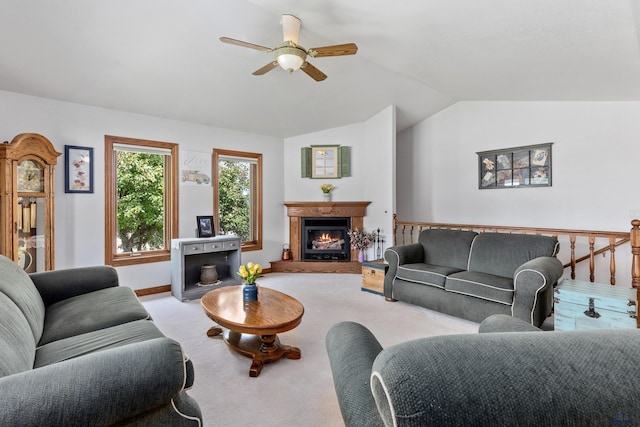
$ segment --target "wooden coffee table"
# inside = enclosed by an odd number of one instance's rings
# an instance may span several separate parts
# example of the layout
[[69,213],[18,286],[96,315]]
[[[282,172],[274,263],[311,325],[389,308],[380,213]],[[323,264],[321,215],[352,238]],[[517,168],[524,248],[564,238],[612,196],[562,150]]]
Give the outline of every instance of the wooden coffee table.
[[292,297],[276,290],[258,286],[258,301],[244,302],[242,295],[242,286],[229,286],[210,291],[201,298],[201,304],[208,317],[219,325],[227,329],[223,332],[222,328],[215,326],[207,330],[207,335],[211,337],[222,334],[226,343],[233,349],[246,356],[252,357],[253,361],[249,373],[251,377],[257,377],[260,373],[264,363],[274,362],[284,357],[290,359],[300,359],[301,353],[299,348],[281,344],[276,334],[285,332],[293,329],[300,324],[304,311],[303,305]]

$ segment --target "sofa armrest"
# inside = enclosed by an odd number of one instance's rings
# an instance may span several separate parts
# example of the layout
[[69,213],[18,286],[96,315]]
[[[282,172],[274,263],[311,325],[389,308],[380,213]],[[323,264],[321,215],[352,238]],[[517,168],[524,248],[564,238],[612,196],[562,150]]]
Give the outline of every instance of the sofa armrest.
[[527,262],[518,268],[514,274],[514,297],[512,309],[513,316],[524,320],[536,326],[540,326],[551,310],[551,302],[542,300],[541,296],[545,291],[551,288],[563,274],[563,265],[556,257],[538,257]]
[[386,249],[384,253],[384,259],[388,262],[389,267],[384,280],[384,294],[386,298],[392,298],[392,285],[397,273],[397,269],[399,265],[424,262],[425,258],[424,247],[418,243],[412,244],[393,246]]
[[166,405],[184,388],[186,378],[184,357],[179,343],[167,338],[157,338],[151,340],[102,351],[13,375],[0,378],[0,391],[3,401],[0,411],[0,425],[18,425],[31,426],[110,425]]
[[456,335],[425,338],[396,345],[383,350],[373,364],[372,388],[379,411],[387,426],[458,425],[475,426],[522,425],[607,425],[619,423],[633,424],[640,420],[640,391],[636,385],[640,370],[636,355],[640,352],[640,335],[636,330],[605,331],[493,333],[470,335]]
[[497,314],[488,317],[480,323],[478,332],[481,333],[508,332],[533,332],[537,331],[541,332],[542,330],[525,321],[508,315],[501,314]]
[[342,322],[335,325],[328,331],[325,342],[331,366],[335,388],[340,408],[346,427],[355,426],[384,426],[378,414],[370,387],[370,375],[373,362],[382,349],[381,345],[369,330],[362,325],[352,322]]
[[40,294],[46,306],[75,296],[92,292],[110,287],[115,287],[119,285],[118,275],[114,267],[108,266],[91,266],[85,267],[47,271],[29,274]]

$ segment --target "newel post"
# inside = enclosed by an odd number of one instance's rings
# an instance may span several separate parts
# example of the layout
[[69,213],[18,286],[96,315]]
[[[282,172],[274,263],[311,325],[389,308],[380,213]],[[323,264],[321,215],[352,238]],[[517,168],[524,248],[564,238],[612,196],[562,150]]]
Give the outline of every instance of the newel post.
[[[632,255],[632,285],[637,291],[638,298],[640,299],[640,219],[635,219],[631,221],[632,227],[630,231],[630,243]],[[637,320],[637,327],[640,328],[640,315]]]
[[630,241],[632,256],[632,286],[637,289],[640,289],[640,219],[635,219],[631,221],[632,227],[630,231]]

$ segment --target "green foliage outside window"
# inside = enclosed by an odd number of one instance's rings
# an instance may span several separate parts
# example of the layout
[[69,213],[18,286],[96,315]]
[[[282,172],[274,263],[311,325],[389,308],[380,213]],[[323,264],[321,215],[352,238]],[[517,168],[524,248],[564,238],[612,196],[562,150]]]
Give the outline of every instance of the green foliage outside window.
[[116,164],[117,186],[118,253],[126,253],[134,251],[156,250],[164,248],[164,216],[165,156],[156,154],[141,153],[118,151]]
[[220,160],[218,165],[219,175],[218,179],[219,209],[219,234],[227,234],[232,233],[240,236],[243,242],[251,240],[251,164],[247,162]]

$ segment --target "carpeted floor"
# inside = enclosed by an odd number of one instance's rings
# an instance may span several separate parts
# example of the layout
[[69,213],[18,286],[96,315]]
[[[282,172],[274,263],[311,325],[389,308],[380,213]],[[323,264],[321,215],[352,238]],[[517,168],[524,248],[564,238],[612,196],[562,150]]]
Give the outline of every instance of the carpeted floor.
[[385,302],[383,296],[361,291],[361,276],[354,274],[306,274],[272,273],[260,278],[257,284],[284,292],[299,300],[306,307],[302,322],[296,329],[279,335],[281,343],[300,347],[302,354],[301,360],[283,359],[275,363],[265,365],[259,377],[249,378],[250,359],[230,350],[221,337],[207,338],[206,332],[213,323],[204,313],[199,300],[181,303],[168,293],[142,297],[141,300],[158,326],[166,335],[179,341],[195,366],[195,385],[188,393],[196,399],[201,407],[206,426],[343,426],[323,340],[329,328],[339,321],[350,320],[364,324],[376,335],[384,347],[418,337],[463,333],[476,333],[478,324],[400,302]]

